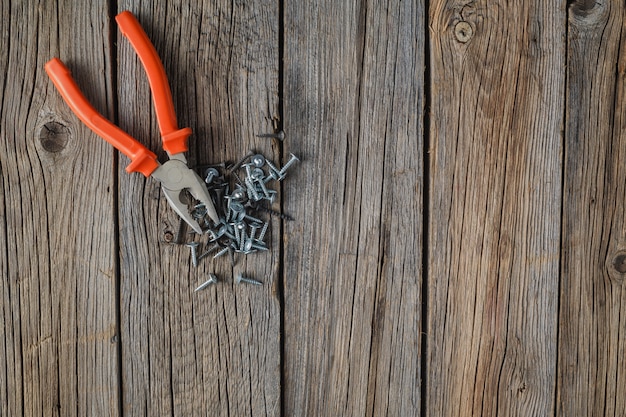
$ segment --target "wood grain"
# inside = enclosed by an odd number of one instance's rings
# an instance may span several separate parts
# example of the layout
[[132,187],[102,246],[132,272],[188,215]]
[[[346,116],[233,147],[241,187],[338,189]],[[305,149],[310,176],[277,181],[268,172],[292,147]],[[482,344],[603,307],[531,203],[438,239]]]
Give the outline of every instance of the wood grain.
[[2,2],[0,54],[0,122],[1,220],[0,292],[2,299],[0,313],[0,357],[5,358],[0,375],[0,415],[12,416],[29,415],[117,415],[119,411],[115,300],[116,266],[113,200],[113,152],[110,146],[89,132],[67,107],[42,68],[52,56],[58,56],[68,64],[85,93],[104,114],[111,116],[112,77],[107,10],[100,5],[75,4],[61,1],[42,4],[28,2]]
[[[274,223],[271,235],[276,251],[248,256],[232,268],[227,257],[204,261],[197,269],[190,265],[188,248],[164,243],[161,238],[166,231],[175,231],[178,221],[155,181],[128,175],[122,169],[127,160],[120,162],[120,211],[122,355],[124,412],[131,415],[280,415],[280,306],[276,289],[279,264],[278,224]],[[136,14],[162,58],[170,83],[180,126],[189,126],[196,132],[190,139],[189,165],[215,163],[238,159],[252,147],[274,160],[278,154],[271,141],[253,137],[257,133],[274,131],[278,115],[278,5],[274,2],[205,2],[186,4],[123,1],[119,6]],[[120,125],[164,158],[144,71],[127,41],[118,35],[119,60],[118,85]],[[233,284],[232,277],[241,272],[265,282],[260,288]],[[207,279],[210,272],[215,272],[222,283],[195,294],[193,289]],[[195,240],[206,242],[207,236]]]
[[[626,171],[622,169],[626,136],[626,5],[618,0],[554,2],[456,1],[243,1],[205,0],[198,2],[127,0],[90,5],[72,0],[50,2],[0,1],[0,364],[0,416],[216,415],[289,416],[347,415],[380,416],[625,416],[626,291]],[[165,63],[180,125],[193,128],[188,157],[191,166],[237,160],[253,148],[282,166],[293,152],[302,159],[279,185],[280,197],[273,207],[295,217],[295,222],[272,220],[269,235],[273,251],[239,258],[234,268],[227,257],[191,266],[187,247],[168,243],[179,224],[155,180],[123,171],[128,162],[75,118],[44,72],[43,65],[53,56],[61,57],[96,108],[165,159],[144,68],[112,19],[126,8],[136,14]],[[263,286],[234,285],[233,276],[240,272],[263,281]],[[222,282],[197,293],[192,291],[213,272]],[[254,136],[281,129],[287,134],[284,142]],[[207,241],[207,237],[185,235],[185,240]]]
[[285,155],[291,152],[303,158],[301,171],[284,184],[284,208],[297,215],[297,221],[285,224],[284,278],[285,318],[284,376],[284,415],[419,415],[420,407],[421,259],[423,176],[422,139],[424,44],[424,3],[391,1],[384,6],[376,2],[323,2],[311,3],[285,2],[285,79],[284,96]]
[[561,167],[565,50],[564,3],[527,2],[523,3],[434,1],[430,3],[431,84],[430,172],[428,270],[427,383],[426,416],[548,416],[554,413],[556,373],[561,191]]
[[624,288],[624,255],[626,248],[625,208],[624,204],[626,173],[623,167],[626,142],[626,87],[625,78],[626,58],[624,51],[626,35],[624,2],[615,1],[590,3],[576,1],[570,5],[568,16],[567,120],[565,142],[562,279],[560,299],[558,391],[558,416],[623,416],[626,411],[626,400],[623,395],[626,384],[625,339],[626,319],[626,292]]

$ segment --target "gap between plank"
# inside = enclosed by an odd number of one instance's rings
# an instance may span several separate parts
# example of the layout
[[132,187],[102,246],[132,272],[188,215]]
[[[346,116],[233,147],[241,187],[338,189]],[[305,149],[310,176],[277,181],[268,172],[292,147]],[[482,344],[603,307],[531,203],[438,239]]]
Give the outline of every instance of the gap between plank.
[[423,144],[422,153],[423,164],[422,187],[422,272],[420,293],[422,302],[421,306],[420,363],[420,416],[427,416],[428,358],[428,278],[429,272],[428,265],[429,261],[428,248],[430,227],[429,226],[430,180],[430,159],[429,155],[430,143],[430,120],[429,116],[431,104],[431,72],[429,26],[430,28],[430,0],[424,0],[424,19],[423,23],[424,37],[424,56],[423,93],[424,101],[422,119],[423,132],[422,137]]
[[[280,311],[279,327],[280,335],[279,340],[280,356],[279,360],[280,384],[280,415],[285,416],[286,401],[285,400],[284,390],[286,379],[286,373],[284,357],[285,357],[285,282],[286,278],[284,270],[285,249],[284,240],[284,224],[285,220],[281,218],[279,222],[279,244],[277,292]],[[285,0],[279,0],[278,5],[278,82],[277,90],[278,92],[278,106],[277,110],[279,119],[277,129],[284,132],[284,113],[283,109],[284,91],[284,37],[285,15]],[[283,159],[283,142],[278,140],[279,160]],[[282,196],[279,203],[280,205],[280,212],[284,213],[284,206]],[[279,187],[280,195],[284,196],[282,182],[279,182]]]
[[[114,291],[115,295],[115,316],[116,332],[115,336],[117,345],[117,376],[118,398],[118,415],[123,416],[124,409],[123,390],[122,330],[121,329],[122,324],[121,315],[121,276],[120,269],[121,265],[120,252],[120,234],[119,230],[120,226],[119,215],[120,208],[119,199],[119,152],[113,148],[113,162],[112,166],[113,186],[113,215],[114,229],[113,238],[115,287]],[[118,11],[118,5],[117,0],[110,0],[109,5],[109,60],[111,64],[111,72],[110,76],[112,93],[113,113],[112,115],[114,124],[118,125],[119,121],[119,107],[118,88],[117,27],[115,21],[115,17]]]
[[[554,397],[554,408],[553,415],[558,417],[559,380],[560,324],[563,260],[565,205],[566,190],[565,186],[566,134],[567,126],[568,76],[569,71],[566,70],[563,83],[563,109],[562,120],[561,143],[561,198],[560,227],[558,273],[558,279],[557,288],[558,294],[556,304],[556,324],[556,351],[555,366]],[[564,24],[565,28],[564,51],[564,68],[568,69],[569,33],[569,12],[575,1],[569,0],[565,6],[565,20]]]

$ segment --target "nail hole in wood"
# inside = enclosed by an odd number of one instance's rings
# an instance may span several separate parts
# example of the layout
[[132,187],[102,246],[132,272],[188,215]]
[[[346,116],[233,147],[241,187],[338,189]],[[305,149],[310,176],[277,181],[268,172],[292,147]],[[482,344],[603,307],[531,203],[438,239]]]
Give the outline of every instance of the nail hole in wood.
[[163,236],[163,241],[166,243],[172,243],[174,240],[174,235],[171,231],[167,230],[168,231],[164,231]]
[[62,151],[66,147],[69,137],[69,131],[67,127],[57,122],[48,122],[41,127],[39,138],[42,146],[46,151],[54,153]]

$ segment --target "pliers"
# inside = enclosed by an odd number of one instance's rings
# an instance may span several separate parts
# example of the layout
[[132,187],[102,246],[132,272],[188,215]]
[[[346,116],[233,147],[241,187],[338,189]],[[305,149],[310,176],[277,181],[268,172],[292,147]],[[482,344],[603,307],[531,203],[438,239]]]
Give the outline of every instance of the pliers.
[[137,20],[131,12],[125,11],[116,16],[116,20],[123,35],[127,37],[140,59],[146,71],[152,94],[164,150],[168,153],[169,160],[161,165],[157,160],[156,155],[128,134],[102,116],[88,101],[82,93],[67,68],[59,58],[52,58],[45,66],[46,71],[65,101],[80,120],[92,130],[132,160],[126,168],[127,172],[139,172],[147,177],[151,176],[160,181],[165,196],[172,207],[197,233],[202,234],[201,227],[188,211],[187,204],[181,201],[181,192],[186,189],[206,207],[208,216],[217,224],[219,219],[212,200],[204,182],[197,173],[188,167],[184,152],[188,150],[187,139],[191,132],[190,128],[178,128],[170,89],[163,65],[153,45]]

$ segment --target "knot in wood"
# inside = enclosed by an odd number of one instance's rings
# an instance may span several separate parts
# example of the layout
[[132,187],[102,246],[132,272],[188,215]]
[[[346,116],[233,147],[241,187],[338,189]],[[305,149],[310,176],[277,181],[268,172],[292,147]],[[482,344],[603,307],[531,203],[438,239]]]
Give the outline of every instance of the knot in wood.
[[588,21],[585,23],[590,23],[593,21],[601,21],[608,17],[609,8],[608,3],[610,2],[594,0],[574,0],[569,3],[569,7],[572,17],[578,20]]
[[626,252],[622,251],[620,251],[613,257],[612,261],[612,265],[616,272],[620,274],[626,274]]
[[473,29],[471,25],[466,21],[460,21],[455,25],[454,29],[454,33],[457,40],[462,43],[467,43],[473,36]]
[[174,234],[170,231],[168,230],[163,233],[163,241],[166,243],[171,243],[173,242],[175,237]]
[[60,152],[66,147],[70,134],[67,127],[57,122],[49,122],[43,125],[39,133],[39,139],[43,148],[47,151],[53,153]]

